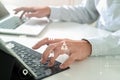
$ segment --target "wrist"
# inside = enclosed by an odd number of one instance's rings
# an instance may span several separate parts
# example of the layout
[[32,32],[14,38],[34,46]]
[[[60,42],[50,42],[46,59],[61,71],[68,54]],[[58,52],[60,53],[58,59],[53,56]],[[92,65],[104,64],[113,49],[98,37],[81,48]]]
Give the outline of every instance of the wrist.
[[51,11],[50,7],[46,7],[45,9],[46,11],[46,17],[48,17],[49,18]]
[[84,43],[88,51],[88,53],[87,51],[88,55],[89,57],[92,53],[92,46],[88,40],[84,39],[81,40],[84,42]]

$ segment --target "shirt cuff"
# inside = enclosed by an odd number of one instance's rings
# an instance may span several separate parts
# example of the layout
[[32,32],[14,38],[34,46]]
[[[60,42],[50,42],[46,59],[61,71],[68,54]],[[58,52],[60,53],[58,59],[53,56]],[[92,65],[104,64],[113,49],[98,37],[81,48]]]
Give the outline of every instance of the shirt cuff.
[[105,37],[101,37],[89,38],[85,40],[88,40],[92,47],[92,51],[91,56],[100,56],[105,55],[103,56],[107,55],[105,56],[109,55],[113,55],[118,54],[119,48],[118,50],[119,46],[118,43],[118,39],[114,38],[116,37],[107,36]]
[[61,14],[60,10],[58,8],[60,7],[56,7],[50,6],[51,12],[49,18],[51,20],[59,19],[59,18]]
[[96,56],[100,55],[101,51],[100,53],[101,50],[100,50],[102,46],[101,45],[101,40],[99,40],[96,38],[92,38],[88,39],[85,39],[91,44],[92,48],[91,56]]

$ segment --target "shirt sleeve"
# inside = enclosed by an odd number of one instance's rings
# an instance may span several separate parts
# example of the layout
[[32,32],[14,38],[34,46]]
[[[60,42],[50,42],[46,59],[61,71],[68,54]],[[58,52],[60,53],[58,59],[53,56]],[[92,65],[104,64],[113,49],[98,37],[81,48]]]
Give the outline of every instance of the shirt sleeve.
[[102,37],[91,38],[87,39],[91,44],[92,46],[92,56],[107,55],[118,55],[119,54],[120,56],[120,30],[118,31],[113,33],[106,36]]
[[51,13],[49,17],[51,20],[57,19],[63,21],[69,21],[81,23],[91,23],[97,20],[97,19],[99,15],[96,9],[94,0],[83,0],[84,2],[82,4],[73,6],[59,6],[55,7],[51,6],[50,9],[51,7]]

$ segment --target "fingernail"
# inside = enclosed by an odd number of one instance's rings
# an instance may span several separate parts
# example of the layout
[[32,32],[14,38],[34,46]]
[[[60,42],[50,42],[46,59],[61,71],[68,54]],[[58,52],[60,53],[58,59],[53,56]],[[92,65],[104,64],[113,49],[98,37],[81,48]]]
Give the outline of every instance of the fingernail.
[[54,58],[52,57],[50,57],[49,64],[48,64],[50,67],[54,65]]
[[36,46],[36,45],[31,48],[33,49],[38,49]]
[[54,64],[50,62],[48,64],[49,67],[52,67]]
[[36,49],[34,45],[32,48],[32,49]]
[[61,66],[60,64],[60,68],[63,69],[66,67],[62,64]]

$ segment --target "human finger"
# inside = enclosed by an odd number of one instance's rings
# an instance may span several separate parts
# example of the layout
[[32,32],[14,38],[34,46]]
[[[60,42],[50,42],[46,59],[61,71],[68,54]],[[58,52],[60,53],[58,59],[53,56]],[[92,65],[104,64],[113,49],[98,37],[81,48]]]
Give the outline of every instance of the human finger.
[[49,56],[51,52],[53,52],[56,46],[55,44],[51,44],[53,45],[49,45],[43,53],[41,59],[41,61],[43,64],[47,62],[45,61],[47,61]]
[[22,7],[14,9],[15,13],[16,14],[22,11],[25,11],[25,7]]
[[30,17],[28,18],[33,17],[38,17],[38,18],[42,17],[39,12],[33,12],[25,15],[27,16],[25,17]]
[[70,55],[68,59],[62,64],[60,66],[61,69],[64,69],[71,65],[75,60],[74,56],[72,55]]
[[48,38],[48,40],[47,44],[49,45],[50,44],[59,42],[63,40],[64,39],[60,39],[52,38]]
[[52,57],[50,57],[50,59],[48,63],[48,67],[49,65],[50,67],[54,65],[56,59],[59,55],[61,53],[57,52],[55,53],[54,51],[54,56]]
[[58,39],[50,38],[45,38],[43,39],[38,42],[31,48],[36,49],[37,49],[41,47],[43,45],[47,45],[61,41],[62,41],[62,39]]
[[48,38],[45,38],[43,39],[38,42],[31,48],[36,49],[37,49],[41,47],[43,45],[47,44]]
[[26,12],[27,11],[22,11],[24,12],[20,15],[20,19],[24,18],[23,17]]
[[31,12],[33,12],[35,10],[31,7],[22,7],[14,9],[15,13],[16,14],[22,11]]
[[54,65],[56,58],[60,55],[60,51],[56,50],[54,50],[54,57],[53,55],[50,59],[50,63],[49,61],[48,67],[49,65],[50,67]]

